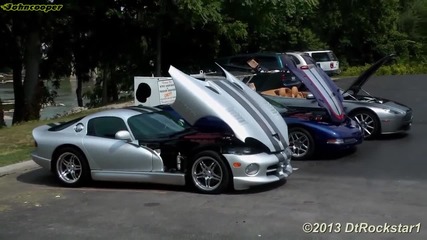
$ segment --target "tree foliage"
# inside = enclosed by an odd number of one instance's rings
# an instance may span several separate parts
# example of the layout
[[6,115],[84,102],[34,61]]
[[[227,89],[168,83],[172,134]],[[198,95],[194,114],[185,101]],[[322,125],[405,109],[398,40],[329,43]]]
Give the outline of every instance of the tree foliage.
[[[50,100],[43,86],[43,81],[53,81],[57,86],[62,78],[74,74],[78,82],[76,93],[79,107],[83,105],[82,82],[89,81],[92,73],[97,72],[97,88],[89,95],[94,104],[106,104],[117,99],[121,90],[127,91],[132,88],[134,75],[166,75],[170,64],[187,71],[196,71],[212,63],[215,58],[238,53],[260,51],[290,51],[332,49],[343,64],[360,65],[371,62],[393,51],[403,60],[414,59],[422,60],[427,52],[427,0],[356,0],[338,1],[316,0],[122,0],[88,1],[81,0],[55,1],[42,0],[37,3],[47,3],[64,4],[60,12],[14,12],[2,11],[0,15],[0,69],[8,68],[13,70],[16,107],[14,123],[38,118],[41,102]],[[25,72],[25,79],[22,83],[21,72]],[[34,1],[23,1],[30,4]]]

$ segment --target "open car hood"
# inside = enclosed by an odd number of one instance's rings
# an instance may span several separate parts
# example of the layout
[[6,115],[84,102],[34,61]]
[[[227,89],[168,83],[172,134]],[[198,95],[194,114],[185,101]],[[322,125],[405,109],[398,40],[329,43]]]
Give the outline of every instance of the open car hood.
[[396,54],[391,54],[384,57],[376,62],[356,79],[344,93],[351,91],[353,95],[354,93],[356,96],[362,87],[367,81],[379,68],[393,59],[394,59],[395,55]]
[[295,64],[289,57],[285,56],[283,60],[288,68],[297,78],[301,80],[308,89],[314,96],[321,107],[323,107],[328,111],[332,121],[335,122],[340,123],[345,120],[343,104],[343,98],[338,87],[336,85],[324,71],[314,64],[307,69],[299,69]]
[[192,125],[196,124],[199,119],[206,117],[217,117],[226,123],[233,131],[236,137],[244,142],[257,142],[263,144],[272,152],[277,152],[285,150],[289,143],[288,138],[287,125],[278,112],[269,103],[247,86],[238,80],[224,69],[227,79],[219,79],[202,81],[190,76],[171,66],[169,70],[169,73],[174,81],[176,92],[176,100],[171,106],[176,112]]

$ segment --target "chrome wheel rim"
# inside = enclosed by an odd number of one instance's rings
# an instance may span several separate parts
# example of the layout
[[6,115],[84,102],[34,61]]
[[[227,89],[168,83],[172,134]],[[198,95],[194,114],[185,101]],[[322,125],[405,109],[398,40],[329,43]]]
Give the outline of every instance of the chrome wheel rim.
[[294,131],[289,134],[289,144],[292,151],[292,156],[295,157],[302,157],[306,155],[309,150],[310,146],[310,141],[307,135],[304,133],[298,131]]
[[68,152],[67,152],[60,155],[56,164],[56,170],[58,175],[60,179],[66,183],[67,183],[71,184],[76,182],[80,179],[82,172],[82,166],[81,161],[75,154]]
[[375,130],[375,124],[374,120],[371,116],[367,114],[362,113],[354,116],[355,121],[360,125],[363,130],[364,134],[364,137],[368,137],[372,135],[372,134]]
[[203,190],[208,191],[212,191],[219,187],[222,181],[223,177],[223,171],[219,163],[215,158],[209,157],[201,157],[196,160],[193,165],[192,170],[192,177],[193,181],[197,187]]

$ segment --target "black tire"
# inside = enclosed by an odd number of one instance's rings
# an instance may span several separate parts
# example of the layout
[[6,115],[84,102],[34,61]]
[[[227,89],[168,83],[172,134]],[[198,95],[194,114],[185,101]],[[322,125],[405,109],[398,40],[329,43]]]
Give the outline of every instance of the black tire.
[[312,157],[315,151],[315,143],[313,137],[310,132],[309,132],[303,128],[299,127],[293,127],[295,128],[290,128],[288,132],[289,138],[289,145],[292,152],[292,159],[297,160],[303,160],[308,159]]
[[90,180],[90,169],[86,158],[81,151],[74,147],[63,147],[56,152],[53,161],[53,171],[56,177],[60,182],[63,185],[67,187],[80,187],[85,183]]
[[227,190],[230,185],[231,173],[227,164],[223,158],[219,153],[210,150],[206,150],[199,153],[195,155],[189,165],[187,173],[187,179],[198,192],[206,194],[218,194],[223,192]]
[[372,139],[378,137],[378,136],[380,132],[380,125],[378,117],[372,112],[368,110],[357,110],[350,113],[349,116],[359,124],[362,128],[362,130],[364,134],[364,138],[367,139]]

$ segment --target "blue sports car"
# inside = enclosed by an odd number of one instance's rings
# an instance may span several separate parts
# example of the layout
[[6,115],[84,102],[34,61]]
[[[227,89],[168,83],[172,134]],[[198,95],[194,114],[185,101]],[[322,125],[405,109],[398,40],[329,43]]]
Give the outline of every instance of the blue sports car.
[[[283,117],[288,126],[289,140],[290,146],[293,153],[292,159],[298,160],[311,159],[316,152],[327,151],[340,151],[351,148],[363,142],[363,133],[359,125],[354,121],[348,118],[343,123],[339,124],[331,123],[327,111],[317,111],[319,112],[295,110],[287,108],[281,104],[267,98],[265,99],[276,108]],[[192,126],[205,133],[206,132],[231,131],[227,125],[220,119],[213,117],[208,117],[200,120]],[[179,117],[179,116],[169,105],[157,106]]]
[[347,117],[342,123],[332,123],[326,111],[315,111],[307,109],[303,110],[299,109],[295,110],[285,107],[276,102],[272,102],[272,99],[267,99],[282,115],[288,126],[289,141],[291,149],[293,153],[293,159],[298,160],[310,159],[315,152],[323,152],[340,151],[351,148],[363,142],[363,132],[359,124]]

